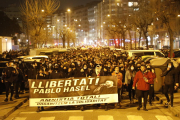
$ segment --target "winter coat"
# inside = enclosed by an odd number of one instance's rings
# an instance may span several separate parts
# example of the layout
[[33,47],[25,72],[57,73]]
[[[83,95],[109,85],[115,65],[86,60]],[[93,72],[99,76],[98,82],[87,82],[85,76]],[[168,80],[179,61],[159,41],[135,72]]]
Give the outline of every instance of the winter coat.
[[162,74],[162,77],[165,76],[164,83],[166,85],[175,85],[173,84],[178,83],[178,78],[176,73],[177,73],[175,68],[172,69],[171,68],[168,72],[167,68]]
[[[150,89],[150,82],[154,81],[153,80],[153,77],[151,73],[147,72],[143,73],[142,71],[138,71],[135,76],[134,78],[133,87],[135,87],[137,82],[137,87],[138,90],[147,91]],[[142,77],[146,77],[148,80],[148,82],[145,82],[144,78]]]
[[116,76],[117,78],[117,82],[118,88],[121,88],[122,86],[122,80],[123,76],[122,73],[119,72],[117,75],[115,72],[115,70],[112,74],[112,76]]

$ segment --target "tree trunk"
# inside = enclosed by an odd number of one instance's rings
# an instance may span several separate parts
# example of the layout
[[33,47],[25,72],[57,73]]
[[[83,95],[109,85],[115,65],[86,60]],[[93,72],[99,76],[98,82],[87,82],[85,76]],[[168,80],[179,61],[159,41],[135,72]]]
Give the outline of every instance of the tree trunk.
[[122,49],[122,42],[123,44],[122,37],[122,33],[121,35],[121,44],[120,48]]
[[135,32],[135,51],[136,49],[136,30]]
[[139,47],[140,49],[140,45],[141,37],[141,31],[139,31]]
[[145,31],[144,33],[143,31],[144,35],[144,36],[146,40],[146,49],[149,50],[148,43],[148,39]]
[[70,41],[68,37],[67,43],[68,42],[68,49],[70,47],[70,43],[69,42]]
[[64,33],[62,38],[63,44],[63,48],[65,48],[65,35]]
[[125,34],[123,34],[123,38],[124,44],[124,51],[126,49],[125,44]]
[[130,50],[132,50],[132,39],[131,34],[129,29],[128,31],[130,39]]
[[173,32],[169,25],[168,26],[168,30],[170,38],[170,58],[173,58],[173,43],[174,39],[173,36]]

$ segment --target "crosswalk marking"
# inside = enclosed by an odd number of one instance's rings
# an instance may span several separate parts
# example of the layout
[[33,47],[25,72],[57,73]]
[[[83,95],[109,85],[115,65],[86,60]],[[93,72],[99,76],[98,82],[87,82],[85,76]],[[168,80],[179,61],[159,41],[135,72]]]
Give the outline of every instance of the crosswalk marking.
[[170,116],[166,117],[168,116],[156,115],[155,117],[159,120],[173,120]]
[[100,115],[99,117],[98,115],[98,120],[114,120],[113,117],[114,116],[106,115]]
[[40,120],[54,120],[56,118],[54,117],[41,117]]
[[93,112],[93,110],[79,111],[81,110],[70,110],[66,111],[48,111],[34,112],[22,112],[19,114],[33,114],[40,113],[44,114],[48,113],[46,114],[51,113],[62,113],[65,112],[63,113],[74,112],[72,113],[77,112],[84,112],[82,113],[87,112]]
[[128,120],[145,120],[141,117],[143,116],[141,116],[129,115],[127,116]]
[[70,115],[69,120],[83,120],[83,116],[71,116]]
[[12,120],[26,120],[27,117],[14,117],[16,118]]

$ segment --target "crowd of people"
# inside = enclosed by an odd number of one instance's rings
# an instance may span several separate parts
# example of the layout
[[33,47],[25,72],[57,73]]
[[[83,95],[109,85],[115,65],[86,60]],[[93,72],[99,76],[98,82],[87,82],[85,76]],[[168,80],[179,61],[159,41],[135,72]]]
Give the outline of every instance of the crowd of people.
[[[133,58],[129,57],[127,52],[113,51],[106,49],[91,49],[89,50],[73,50],[57,55],[53,55],[47,59],[42,60],[38,62],[35,61],[31,63],[27,63],[21,60],[21,59],[16,63],[9,61],[6,68],[3,71],[2,81],[6,87],[6,97],[4,101],[8,102],[9,89],[11,89],[10,101],[13,101],[12,97],[15,89],[15,98],[19,98],[19,94],[20,90],[24,91],[25,87],[25,83],[30,79],[57,79],[75,77],[85,77],[108,76],[117,76],[118,98],[118,103],[114,105],[117,107],[121,107],[122,93],[126,90],[128,91],[130,103],[133,103],[135,96],[138,101],[138,106],[137,111],[142,107],[142,98],[144,99],[143,110],[147,111],[146,107],[148,96],[149,94],[149,104],[152,105],[152,100],[154,100],[154,82],[157,82],[155,71],[151,66],[150,62],[148,61],[145,62],[141,60],[141,57],[136,56]],[[164,92],[167,99],[167,104],[170,104],[170,100],[173,107],[173,92],[179,85],[179,78],[180,66],[176,68],[173,65],[173,63],[169,62],[166,69],[161,76],[165,76],[164,84],[165,83]],[[170,88],[171,100],[169,99],[168,92]],[[105,104],[105,110],[109,109],[108,108],[108,104]],[[85,106],[81,106],[81,110],[83,110]],[[41,109],[44,110],[43,106]],[[100,107],[102,105],[97,105]],[[40,110],[40,107],[37,108]]]

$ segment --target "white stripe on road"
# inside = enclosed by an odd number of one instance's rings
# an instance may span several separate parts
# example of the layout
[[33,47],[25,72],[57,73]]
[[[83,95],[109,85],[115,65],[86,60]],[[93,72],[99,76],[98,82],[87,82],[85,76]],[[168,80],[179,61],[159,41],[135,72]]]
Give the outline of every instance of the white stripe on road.
[[114,120],[113,116],[107,115],[100,115],[99,117],[98,115],[98,120]]
[[159,120],[173,120],[170,116],[166,117],[168,116],[156,115],[155,117]]
[[40,120],[54,120],[56,118],[54,117],[41,117]]
[[27,117],[14,117],[16,118],[12,120],[26,120]]
[[69,120],[83,120],[83,116],[71,116],[70,115]]
[[43,113],[43,114],[50,113],[65,113],[63,112],[68,113],[74,112],[72,113],[77,112],[93,112],[93,110],[87,110],[83,111],[79,110],[69,110],[67,111],[48,111],[34,112],[22,112],[19,114],[30,114]]
[[143,116],[141,116],[129,115],[127,116],[128,120],[145,120],[141,117]]

